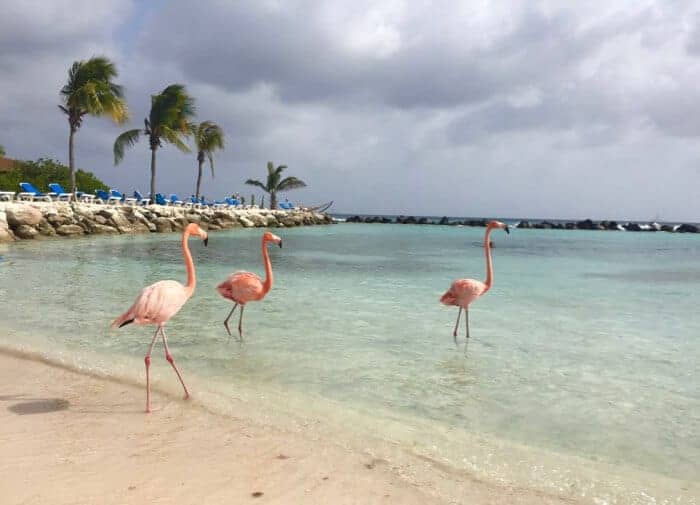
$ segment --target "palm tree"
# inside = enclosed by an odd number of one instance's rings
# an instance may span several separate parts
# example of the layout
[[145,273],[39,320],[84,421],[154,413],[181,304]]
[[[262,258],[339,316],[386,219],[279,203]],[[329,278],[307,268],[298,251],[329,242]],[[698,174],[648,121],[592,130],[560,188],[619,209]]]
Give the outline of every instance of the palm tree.
[[76,189],[75,174],[74,144],[74,135],[81,126],[85,115],[99,116],[107,115],[117,124],[123,124],[128,118],[127,107],[122,86],[116,84],[112,81],[118,74],[115,65],[108,58],[99,56],[86,60],[75,61],[69,70],[67,83],[63,86],[60,92],[63,104],[58,107],[67,115],[70,130],[69,137],[69,169],[71,192],[75,193]]
[[305,187],[306,183],[295,177],[288,177],[281,180],[281,174],[288,167],[285,165],[280,165],[275,168],[273,162],[269,161],[267,164],[268,175],[266,185],[257,180],[249,179],[244,184],[257,186],[270,195],[270,209],[277,209],[277,193],[294,189]]
[[126,131],[116,138],[113,149],[115,166],[124,158],[125,148],[133,146],[139,139],[141,133],[148,136],[151,153],[151,181],[150,185],[151,199],[155,201],[156,155],[157,149],[162,146],[163,141],[172,144],[183,152],[190,152],[190,148],[184,143],[184,139],[193,133],[194,125],[189,121],[195,114],[194,99],[188,95],[184,86],[179,84],[172,84],[165,88],[161,93],[151,96],[151,109],[148,117],[144,121],[145,129],[134,129]]
[[202,168],[206,158],[208,158],[213,178],[214,176],[213,152],[224,147],[224,133],[220,126],[212,121],[204,121],[195,127],[194,132],[194,140],[197,151],[198,171],[195,196],[199,200],[202,174]]

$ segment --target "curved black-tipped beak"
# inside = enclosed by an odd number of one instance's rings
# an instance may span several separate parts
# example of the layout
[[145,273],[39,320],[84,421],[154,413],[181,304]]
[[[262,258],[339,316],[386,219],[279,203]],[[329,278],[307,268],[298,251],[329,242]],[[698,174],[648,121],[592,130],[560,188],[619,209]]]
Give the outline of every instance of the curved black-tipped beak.
[[510,232],[510,229],[508,225],[506,225],[504,229],[507,234],[511,233]]
[[281,249],[282,247],[282,241],[280,240],[279,244],[278,244]]
[[208,237],[204,239],[203,242],[206,248],[207,245],[208,247]]

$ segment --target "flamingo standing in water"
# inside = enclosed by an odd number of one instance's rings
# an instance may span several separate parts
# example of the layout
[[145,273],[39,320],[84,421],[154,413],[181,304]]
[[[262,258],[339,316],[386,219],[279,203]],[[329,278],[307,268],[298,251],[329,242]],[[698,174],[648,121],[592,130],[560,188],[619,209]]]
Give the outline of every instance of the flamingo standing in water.
[[491,288],[493,281],[493,269],[492,265],[490,236],[492,229],[503,229],[509,234],[509,229],[508,225],[498,221],[489,222],[485,233],[484,244],[486,259],[487,279],[483,282],[472,279],[459,279],[454,281],[446,292],[441,297],[440,302],[446,305],[459,307],[458,315],[453,334],[456,343],[457,331],[462,309],[465,309],[465,314],[466,337],[469,338],[469,327],[468,308],[471,303],[483,295]]
[[262,239],[262,253],[266,275],[265,281],[255,274],[244,271],[239,271],[232,274],[223,282],[216,287],[221,296],[236,303],[223,323],[230,337],[231,333],[228,322],[236,308],[240,305],[240,312],[238,328],[239,332],[239,336],[242,340],[243,336],[242,331],[242,320],[244,308],[247,302],[262,300],[270,290],[273,284],[273,276],[271,264],[267,247],[267,242],[273,242],[282,247],[282,239],[270,232],[264,232]]
[[162,337],[166,360],[171,364],[181,383],[185,393],[185,398],[189,398],[189,393],[180,373],[169,350],[164,328],[167,322],[177,313],[193,294],[196,283],[195,269],[188,245],[188,239],[190,235],[200,237],[206,246],[208,242],[208,234],[195,223],[191,223],[183,230],[181,243],[187,274],[187,284],[183,285],[179,282],[172,280],[160,281],[144,288],[129,309],[112,322],[112,328],[124,326],[133,323],[140,325],[156,324],[157,328],[145,358],[147,389],[146,412],[150,412],[150,381],[149,370],[151,362],[151,353],[159,333]]

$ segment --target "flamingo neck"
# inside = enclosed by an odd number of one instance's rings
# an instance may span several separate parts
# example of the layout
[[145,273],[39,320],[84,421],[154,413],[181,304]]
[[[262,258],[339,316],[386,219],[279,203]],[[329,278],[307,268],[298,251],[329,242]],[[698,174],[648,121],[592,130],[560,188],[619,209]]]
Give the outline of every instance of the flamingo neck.
[[273,274],[268,250],[266,244],[267,240],[263,239],[262,242],[262,252],[265,270],[266,276],[263,286],[263,293],[266,294],[269,292],[272,287],[273,283]]
[[490,236],[491,232],[493,228],[488,227],[485,233],[484,246],[485,250],[486,262],[486,271],[487,276],[485,282],[486,288],[484,292],[488,291],[491,287],[493,282],[493,270],[491,253]]
[[196,278],[194,265],[192,257],[189,248],[188,244],[189,232],[185,231],[182,236],[182,248],[187,274],[187,283],[185,287],[188,291],[190,295],[194,291],[196,284]]

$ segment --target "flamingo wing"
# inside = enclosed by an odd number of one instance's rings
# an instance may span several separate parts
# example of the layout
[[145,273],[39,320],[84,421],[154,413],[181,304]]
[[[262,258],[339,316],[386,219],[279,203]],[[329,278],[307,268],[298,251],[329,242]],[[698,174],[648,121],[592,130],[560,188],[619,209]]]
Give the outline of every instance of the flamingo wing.
[[448,290],[443,295],[440,300],[444,305],[456,305],[462,307],[466,307],[472,302],[483,294],[486,290],[486,285],[480,281],[472,279],[458,279],[453,282]]
[[243,271],[239,271],[232,274],[223,282],[217,286],[218,292],[224,297],[235,301],[235,302],[244,304],[249,301],[259,300],[263,295],[263,282],[261,278],[254,273]]
[[176,314],[187,301],[189,296],[184,286],[179,282],[172,280],[166,280],[157,282],[142,289],[131,307],[112,323],[112,327],[131,321],[137,324],[161,324],[167,321]]

